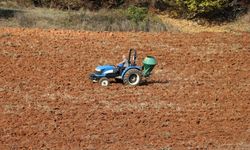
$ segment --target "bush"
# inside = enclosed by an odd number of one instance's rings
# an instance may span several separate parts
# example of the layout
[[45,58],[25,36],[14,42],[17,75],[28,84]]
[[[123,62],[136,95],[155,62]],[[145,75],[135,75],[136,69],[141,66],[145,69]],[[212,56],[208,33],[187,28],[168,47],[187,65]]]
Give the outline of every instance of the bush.
[[241,5],[234,0],[164,0],[164,4],[171,6],[175,11],[177,15],[182,17],[191,19],[194,18],[205,18],[203,19],[222,21],[231,20],[235,19],[238,16],[246,12],[246,7],[245,9],[243,5]]
[[204,1],[198,0],[176,0],[176,4],[178,5],[180,11],[185,12],[183,13],[188,13],[189,15],[194,16],[198,14],[202,14],[211,12],[217,10],[224,9],[222,8],[228,7],[229,3],[230,0],[202,0]]
[[146,18],[148,14],[148,10],[145,8],[138,7],[134,6],[130,6],[127,10],[126,12],[126,16],[129,17],[127,18],[133,21],[137,24],[138,24],[138,22],[142,21]]

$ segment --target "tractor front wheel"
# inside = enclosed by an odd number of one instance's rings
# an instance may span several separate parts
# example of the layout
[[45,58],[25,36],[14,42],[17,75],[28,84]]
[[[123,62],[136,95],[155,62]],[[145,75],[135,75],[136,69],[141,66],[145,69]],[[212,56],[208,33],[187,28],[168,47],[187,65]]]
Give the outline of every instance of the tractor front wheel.
[[124,79],[123,80],[124,84],[134,86],[136,86],[140,84],[142,79],[142,75],[141,71],[140,71],[136,69],[132,69],[128,70],[124,76]]
[[99,82],[101,86],[108,86],[109,85],[109,81],[108,78],[104,77],[100,79]]

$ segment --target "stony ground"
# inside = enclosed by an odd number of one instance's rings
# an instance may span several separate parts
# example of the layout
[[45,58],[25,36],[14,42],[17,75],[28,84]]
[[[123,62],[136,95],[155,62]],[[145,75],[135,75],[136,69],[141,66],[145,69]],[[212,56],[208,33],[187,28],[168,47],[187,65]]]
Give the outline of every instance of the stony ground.
[[[250,149],[250,34],[246,33],[231,34],[227,33],[208,33],[186,34],[156,33],[86,32],[61,30],[22,29],[14,28],[0,28],[0,149],[81,149],[85,150],[106,149],[127,149],[154,150],[206,148],[213,149]],[[115,64],[121,60],[123,54],[127,54],[129,48],[137,48],[139,56],[139,66],[146,55],[154,55],[159,62],[155,69],[151,78],[141,86],[131,87],[113,82],[107,89],[89,81],[88,74],[92,72],[97,65],[106,64]]]

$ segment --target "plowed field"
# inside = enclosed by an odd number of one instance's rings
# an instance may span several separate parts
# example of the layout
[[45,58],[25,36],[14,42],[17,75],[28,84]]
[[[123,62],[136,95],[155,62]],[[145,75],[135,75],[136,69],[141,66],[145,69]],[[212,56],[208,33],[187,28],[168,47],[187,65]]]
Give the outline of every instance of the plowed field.
[[[85,150],[106,149],[156,150],[205,148],[212,149],[250,149],[250,34],[244,33],[233,34],[227,33],[199,33],[195,34],[169,33],[156,33],[86,32],[62,30],[23,29],[13,28],[0,28],[0,149],[81,149]],[[120,83],[112,82],[110,86],[106,88],[88,80],[88,74],[92,72],[97,65],[108,64],[115,64],[121,61],[123,53],[127,55],[129,48],[137,48],[139,66],[146,55],[154,55],[159,62],[147,83],[137,87],[126,86]]]

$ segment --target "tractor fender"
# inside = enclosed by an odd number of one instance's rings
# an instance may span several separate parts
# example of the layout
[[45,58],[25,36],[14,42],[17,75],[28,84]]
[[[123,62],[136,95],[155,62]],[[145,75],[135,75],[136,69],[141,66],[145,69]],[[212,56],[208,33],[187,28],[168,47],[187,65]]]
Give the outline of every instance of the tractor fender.
[[138,66],[130,66],[128,67],[123,71],[121,76],[122,78],[123,79],[127,71],[131,69],[136,69],[140,71],[142,70],[142,67]]

